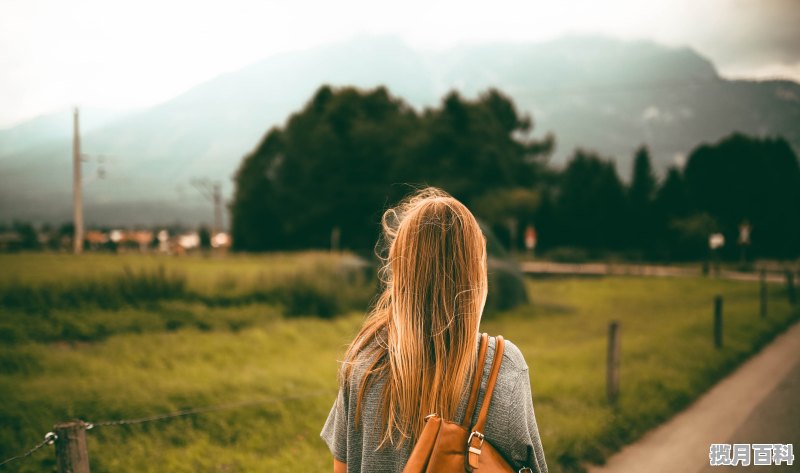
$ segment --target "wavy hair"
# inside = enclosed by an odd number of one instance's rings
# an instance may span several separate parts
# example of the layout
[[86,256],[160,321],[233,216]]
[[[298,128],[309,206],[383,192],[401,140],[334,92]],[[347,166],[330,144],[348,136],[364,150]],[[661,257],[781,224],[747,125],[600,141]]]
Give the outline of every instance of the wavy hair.
[[447,419],[452,419],[474,369],[478,329],[488,290],[486,240],[474,216],[463,204],[441,189],[426,187],[415,192],[382,215],[383,234],[376,247],[376,253],[382,262],[379,274],[383,287],[369,312],[361,329],[349,346],[339,373],[339,383],[343,386],[350,381],[356,366],[365,366],[358,388],[355,417],[356,426],[360,426],[363,397],[377,378],[384,379],[381,407],[382,429],[379,448],[389,442],[398,449],[407,441],[415,442],[422,430],[425,415],[436,413]]

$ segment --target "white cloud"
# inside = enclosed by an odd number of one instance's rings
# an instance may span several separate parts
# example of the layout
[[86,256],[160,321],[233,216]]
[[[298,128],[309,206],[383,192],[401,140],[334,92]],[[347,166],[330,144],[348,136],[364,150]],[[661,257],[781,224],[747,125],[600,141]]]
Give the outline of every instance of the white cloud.
[[654,105],[651,105],[644,110],[641,115],[642,121],[647,122],[654,122],[671,123],[675,118],[674,114],[668,110],[663,110]]

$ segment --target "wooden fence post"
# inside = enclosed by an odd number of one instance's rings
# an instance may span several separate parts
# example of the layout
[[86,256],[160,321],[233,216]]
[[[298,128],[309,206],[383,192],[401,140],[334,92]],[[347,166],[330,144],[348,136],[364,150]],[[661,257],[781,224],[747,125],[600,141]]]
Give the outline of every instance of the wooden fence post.
[[80,420],[56,424],[54,428],[57,438],[55,445],[58,473],[90,473],[88,452],[86,438],[86,432],[87,424]]
[[619,392],[619,380],[620,348],[619,321],[613,321],[609,324],[608,335],[607,364],[607,393],[608,401],[612,404],[616,404]]
[[714,301],[714,343],[716,348],[721,348],[723,344],[722,335],[722,308],[723,300],[721,295],[716,295]]
[[766,272],[763,268],[760,272],[760,314],[761,318],[767,318],[767,312],[768,294],[766,278]]
[[788,298],[790,305],[796,305],[796,297],[794,285],[794,273],[790,270],[785,271],[786,282],[787,288]]

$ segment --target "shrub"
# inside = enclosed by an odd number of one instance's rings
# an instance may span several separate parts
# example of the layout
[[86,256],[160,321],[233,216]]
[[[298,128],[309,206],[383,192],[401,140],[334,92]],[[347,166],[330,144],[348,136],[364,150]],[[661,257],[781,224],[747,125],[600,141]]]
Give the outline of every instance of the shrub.
[[496,312],[510,309],[517,306],[528,302],[528,297],[524,281],[524,277],[517,266],[512,261],[490,258],[488,270],[489,282],[489,289],[484,313],[491,316]]

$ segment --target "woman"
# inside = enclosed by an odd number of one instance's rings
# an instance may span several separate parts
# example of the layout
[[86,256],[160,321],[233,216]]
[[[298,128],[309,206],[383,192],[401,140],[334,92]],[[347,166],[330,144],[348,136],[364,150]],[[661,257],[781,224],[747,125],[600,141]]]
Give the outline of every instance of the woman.
[[[479,325],[488,290],[486,240],[475,218],[464,205],[440,189],[429,187],[416,192],[395,208],[385,212],[382,219],[384,245],[380,275],[385,287],[367,317],[362,328],[347,350],[339,374],[339,393],[321,433],[334,456],[334,472],[401,472],[423,427],[425,415],[436,413],[445,419],[462,422],[480,344]],[[484,437],[516,468],[529,467],[533,472],[546,473],[547,469],[533,408],[528,369],[522,354],[514,344],[506,340],[502,362],[489,408]],[[480,409],[494,353],[495,339],[490,336],[480,395],[472,423]]]

